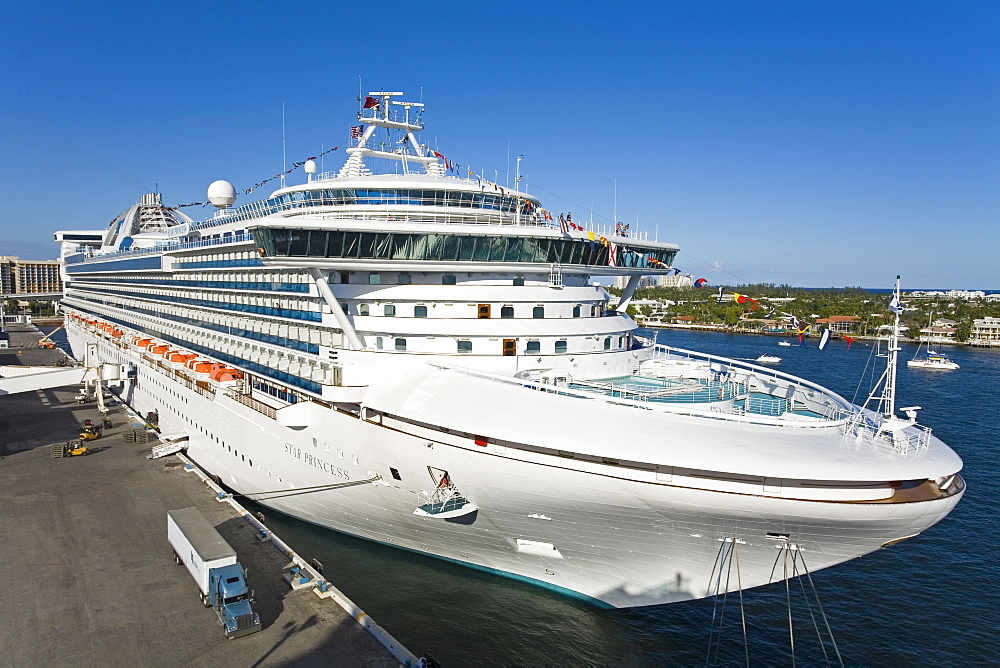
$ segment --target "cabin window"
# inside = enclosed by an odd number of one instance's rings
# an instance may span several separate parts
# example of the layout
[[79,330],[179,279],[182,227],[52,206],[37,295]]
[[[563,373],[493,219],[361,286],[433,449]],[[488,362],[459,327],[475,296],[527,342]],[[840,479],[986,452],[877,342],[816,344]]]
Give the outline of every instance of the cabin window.
[[577,318],[581,317],[581,305],[578,304],[573,306],[573,318]]
[[385,304],[384,307],[384,316],[391,317],[396,315],[396,309],[395,305],[391,304]]
[[414,308],[414,318],[427,318],[427,307],[424,305],[416,305]]
[[621,348],[624,346],[624,337],[620,336],[618,338],[618,347]]
[[604,350],[610,350],[611,348],[611,338],[607,336],[604,340]]
[[506,305],[501,307],[501,318],[505,319],[509,319],[514,318],[514,310],[513,306]]
[[350,272],[346,271],[340,271],[340,283],[345,284],[350,284]]
[[594,304],[591,308],[591,316],[593,317],[597,317],[598,315],[598,306]]
[[365,316],[369,315],[369,305],[367,304],[360,304],[359,307],[359,315]]
[[544,310],[544,306],[537,306],[533,308],[533,318],[544,318],[545,316]]
[[536,354],[540,352],[540,341],[536,340],[529,340],[526,345],[526,349],[525,350],[527,354]]
[[379,336],[380,337],[376,337],[376,348],[379,350],[383,349],[383,337]]
[[456,275],[446,274],[442,276],[442,285],[456,285],[457,282]]
[[525,280],[523,276],[518,276],[513,279],[513,285],[516,286],[523,286]]
[[395,351],[406,351],[406,338],[395,338]]
[[410,274],[404,273],[400,273],[397,278],[397,284],[402,285],[408,285],[412,283],[412,278]]
[[370,273],[369,276],[369,285],[381,285],[381,278],[380,274],[376,273]]
[[457,343],[457,353],[472,353],[472,344],[471,340],[458,340]]
[[557,354],[562,353],[567,353],[567,340],[557,340],[555,343],[555,351]]

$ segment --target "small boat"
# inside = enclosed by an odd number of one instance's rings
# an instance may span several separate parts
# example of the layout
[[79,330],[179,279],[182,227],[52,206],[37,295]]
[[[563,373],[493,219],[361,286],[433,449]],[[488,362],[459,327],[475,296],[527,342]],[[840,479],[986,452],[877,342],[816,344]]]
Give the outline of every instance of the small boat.
[[780,346],[790,347],[792,345],[790,342],[786,341],[782,341],[778,342],[779,347]]
[[945,355],[931,350],[927,350],[926,355],[920,359],[915,359],[907,361],[907,367],[916,367],[945,370],[954,370],[961,367]]
[[770,354],[764,353],[754,360],[758,363],[767,364],[776,364],[781,362],[781,358]]

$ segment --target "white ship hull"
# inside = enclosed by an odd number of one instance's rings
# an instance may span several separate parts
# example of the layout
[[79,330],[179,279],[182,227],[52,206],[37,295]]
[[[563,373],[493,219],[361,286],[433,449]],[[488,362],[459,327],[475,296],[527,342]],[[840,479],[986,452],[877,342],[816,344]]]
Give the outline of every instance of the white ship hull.
[[[261,501],[263,505],[338,531],[533,582],[607,606],[624,607],[660,604],[712,595],[722,542],[737,536],[741,584],[746,589],[782,579],[785,541],[769,539],[766,534],[793,536],[795,548],[813,571],[877,550],[886,543],[919,533],[947,514],[962,496],[961,492],[937,500],[914,503],[833,503],[679,487],[533,461],[493,444],[477,449],[410,434],[336,411],[326,410],[307,428],[286,427],[219,391],[212,396],[193,390],[135,351],[70,325],[68,341],[79,358],[88,343],[96,343],[101,362],[136,364],[139,380],[121,383],[122,397],[138,411],[158,410],[162,434],[188,434],[190,456],[234,491],[245,494],[316,487],[334,482],[365,481],[377,471],[396,470],[401,478]],[[450,520],[415,515],[419,492],[434,490],[427,466],[445,469],[479,510],[471,515]]]

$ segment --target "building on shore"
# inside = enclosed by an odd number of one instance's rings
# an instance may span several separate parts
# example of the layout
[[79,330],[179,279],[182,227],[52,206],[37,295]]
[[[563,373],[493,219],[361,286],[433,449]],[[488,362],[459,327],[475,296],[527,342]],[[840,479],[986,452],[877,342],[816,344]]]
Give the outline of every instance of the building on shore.
[[59,293],[63,291],[59,262],[55,260],[36,261],[28,260],[23,260],[16,256],[0,256],[0,294],[15,297],[19,294],[46,293]]
[[980,346],[991,347],[1000,346],[1000,318],[994,317],[984,317],[986,318],[976,319],[973,322],[968,342],[971,346]]
[[824,325],[833,332],[843,332],[847,333],[854,332],[858,332],[861,325],[861,318],[857,316],[847,316],[836,315],[826,318],[820,318],[816,319],[816,325]]

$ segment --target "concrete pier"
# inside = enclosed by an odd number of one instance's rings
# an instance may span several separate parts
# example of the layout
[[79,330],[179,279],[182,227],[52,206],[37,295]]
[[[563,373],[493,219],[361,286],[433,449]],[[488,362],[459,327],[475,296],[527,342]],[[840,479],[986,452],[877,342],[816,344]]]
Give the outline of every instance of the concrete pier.
[[[101,420],[95,404],[75,404],[75,386],[0,397],[0,561],[5,564],[0,611],[0,663],[17,666],[63,665],[362,666],[396,666],[401,663],[341,607],[306,590],[293,591],[282,578],[290,562],[274,546],[256,540],[257,531],[227,503],[219,503],[210,490],[175,457],[146,460],[152,444],[124,443],[120,432],[139,427],[122,406],[111,407],[112,428],[91,444],[91,455],[51,459],[49,445],[75,439],[83,419]],[[184,567],[176,565],[166,537],[166,510],[196,506],[230,543],[246,568],[263,631],[235,640],[226,640],[212,611],[201,606],[197,586]],[[336,564],[326,564],[325,577],[336,584]]]

